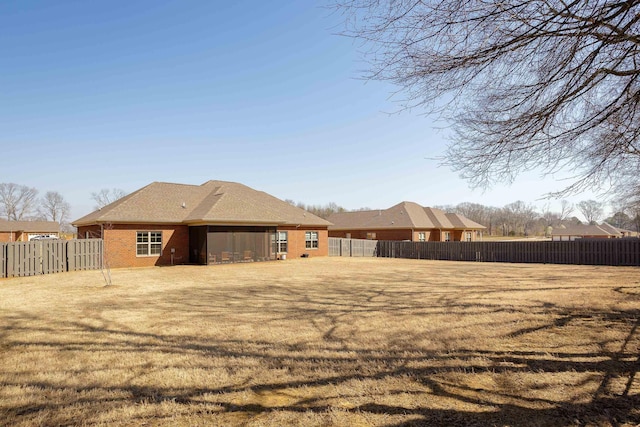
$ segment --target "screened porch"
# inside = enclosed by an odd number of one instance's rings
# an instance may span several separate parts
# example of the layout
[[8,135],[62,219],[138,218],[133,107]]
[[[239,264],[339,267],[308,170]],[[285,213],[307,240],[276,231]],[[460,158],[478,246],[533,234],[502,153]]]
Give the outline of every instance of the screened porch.
[[205,265],[214,264],[247,262],[267,261],[276,259],[276,228],[265,226],[218,226],[207,225],[190,227],[189,239],[190,251],[190,262]]

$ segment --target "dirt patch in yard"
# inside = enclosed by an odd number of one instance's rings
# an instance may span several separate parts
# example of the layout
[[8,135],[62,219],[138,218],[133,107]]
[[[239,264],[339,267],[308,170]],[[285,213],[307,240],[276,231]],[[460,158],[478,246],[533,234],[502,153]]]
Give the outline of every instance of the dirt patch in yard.
[[413,425],[628,426],[640,424],[640,330],[640,269],[588,266],[500,264],[377,259],[313,258],[264,263],[111,270],[113,285],[107,287],[99,270],[0,281],[0,425],[225,425],[386,426]]

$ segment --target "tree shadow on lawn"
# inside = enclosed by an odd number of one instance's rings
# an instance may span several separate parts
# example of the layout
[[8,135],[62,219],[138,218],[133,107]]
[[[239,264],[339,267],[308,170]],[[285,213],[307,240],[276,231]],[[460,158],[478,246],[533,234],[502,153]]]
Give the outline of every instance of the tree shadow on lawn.
[[[339,407],[347,425],[351,416],[366,416],[372,425],[632,425],[640,423],[640,397],[636,377],[640,364],[638,356],[640,311],[636,310],[579,310],[562,306],[560,302],[536,301],[527,306],[504,306],[501,302],[487,303],[487,294],[498,290],[460,287],[439,293],[425,287],[392,287],[384,277],[376,279],[383,285],[355,283],[351,287],[329,280],[311,287],[282,284],[236,287],[196,287],[173,292],[169,287],[143,299],[129,298],[106,306],[98,299],[93,306],[58,317],[24,311],[1,315],[0,350],[4,360],[21,360],[21,354],[40,367],[37,373],[33,365],[1,367],[0,418],[15,423],[74,424],[79,411],[85,423],[100,422],[99,415],[138,405],[161,408],[183,416],[206,410],[217,416],[241,412],[249,417],[287,413],[292,421],[302,414],[326,414]],[[565,345],[555,337],[592,327],[617,330],[615,337],[585,338],[576,345]],[[495,328],[487,333],[488,344],[475,340],[467,347],[464,326],[474,315],[481,328]],[[125,423],[140,420],[172,421],[159,410],[112,421]],[[412,320],[417,325],[404,328],[404,336],[393,336],[393,330]],[[452,316],[452,323],[434,326],[428,322]],[[135,320],[119,317],[119,313],[135,313]],[[552,349],[540,344],[546,342],[560,344]],[[10,394],[27,389],[19,399]],[[537,325],[525,327],[527,318]],[[67,357],[68,365],[58,362]]]

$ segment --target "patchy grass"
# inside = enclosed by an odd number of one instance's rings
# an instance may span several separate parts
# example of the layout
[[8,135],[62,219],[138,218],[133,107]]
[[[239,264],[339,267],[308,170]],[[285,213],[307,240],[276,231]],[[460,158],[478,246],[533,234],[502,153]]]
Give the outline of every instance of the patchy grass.
[[112,270],[113,286],[105,286],[100,271],[0,280],[0,424],[16,426],[49,425],[231,425],[380,426],[419,425],[622,426],[640,424],[640,358],[640,270],[636,268],[500,264],[374,259],[311,258],[278,262],[205,267],[193,266]]

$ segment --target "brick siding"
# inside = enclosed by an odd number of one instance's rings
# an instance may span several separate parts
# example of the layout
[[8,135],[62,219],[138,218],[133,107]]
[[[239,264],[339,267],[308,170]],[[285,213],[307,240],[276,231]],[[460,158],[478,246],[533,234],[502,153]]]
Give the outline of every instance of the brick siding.
[[[328,256],[328,231],[327,229],[296,227],[293,226],[289,227],[282,226],[278,227],[278,231],[287,231],[288,246],[287,251],[287,258],[291,259],[300,257],[304,254],[306,254],[310,257],[323,256]],[[308,249],[305,246],[305,232],[312,231],[318,232],[318,248]]]
[[[134,224],[130,225],[104,225],[104,245],[105,261],[111,268],[172,265],[171,249],[174,248],[173,263],[178,264],[189,263],[189,240],[188,225],[173,225]],[[137,231],[162,231],[162,250],[160,256],[137,256],[136,251]],[[78,238],[85,238],[85,234],[88,230],[91,237],[100,237],[100,226],[78,227]]]
[[[111,268],[131,267],[171,265],[171,248],[175,249],[173,264],[184,264],[189,262],[189,227],[185,225],[163,225],[143,224],[121,225],[115,224],[113,225],[105,225],[103,232],[100,225],[84,226],[78,227],[78,238],[103,238],[105,247],[105,260]],[[328,256],[328,229],[296,227],[278,227],[279,231],[288,231],[288,246],[287,259],[297,258],[306,253],[309,257],[322,256]],[[138,231],[162,231],[162,254],[158,256],[136,256],[136,239]],[[319,248],[305,249],[305,231],[318,231]]]
[[11,242],[15,241],[15,234],[11,232],[0,232],[0,242]]

